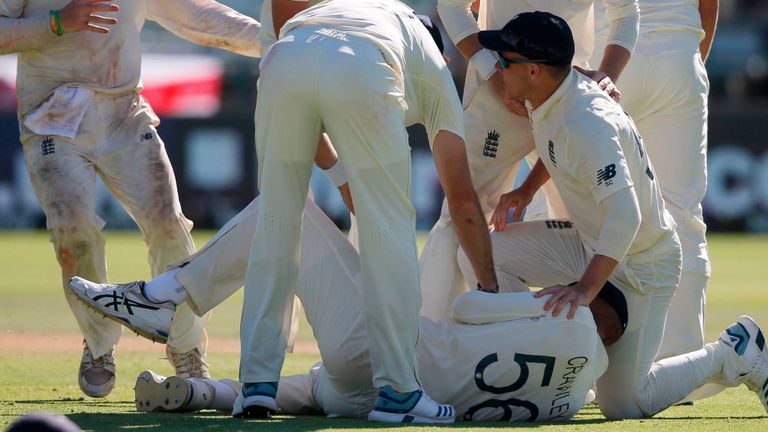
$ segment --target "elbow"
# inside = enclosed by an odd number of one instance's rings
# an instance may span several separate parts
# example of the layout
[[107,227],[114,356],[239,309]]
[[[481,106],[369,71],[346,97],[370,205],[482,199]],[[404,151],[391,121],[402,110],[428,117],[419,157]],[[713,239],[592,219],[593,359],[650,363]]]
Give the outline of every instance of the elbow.
[[454,223],[461,224],[467,224],[472,225],[485,223],[483,215],[476,197],[466,196],[468,197],[459,197],[448,201],[449,212]]

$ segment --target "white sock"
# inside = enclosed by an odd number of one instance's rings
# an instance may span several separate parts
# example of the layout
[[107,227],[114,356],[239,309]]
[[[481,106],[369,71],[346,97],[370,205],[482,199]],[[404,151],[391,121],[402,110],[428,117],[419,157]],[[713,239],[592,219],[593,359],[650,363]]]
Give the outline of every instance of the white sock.
[[156,303],[171,302],[178,306],[186,301],[188,295],[184,287],[176,280],[175,276],[180,270],[180,268],[174,268],[164,273],[145,283],[144,289],[144,293],[149,300]]

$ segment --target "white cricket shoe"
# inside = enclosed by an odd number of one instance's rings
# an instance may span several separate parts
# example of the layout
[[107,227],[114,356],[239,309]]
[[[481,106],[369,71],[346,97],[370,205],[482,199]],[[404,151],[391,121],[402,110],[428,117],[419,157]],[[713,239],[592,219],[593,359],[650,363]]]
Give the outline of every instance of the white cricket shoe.
[[125,326],[140,335],[155,342],[166,343],[175,311],[175,306],[172,302],[154,303],[147,298],[144,293],[144,281],[139,281],[122,284],[103,284],[95,283],[79,277],[73,277],[69,283],[70,288],[75,295],[88,306],[107,317]]
[[149,370],[145,370],[138,375],[134,389],[137,410],[141,412],[154,412],[158,411],[177,412],[194,412],[212,407],[215,394],[214,388],[201,380],[172,377],[167,378]]
[[114,353],[112,349],[100,357],[94,358],[85,340],[83,343],[83,351],[78,376],[78,383],[81,390],[87,395],[94,398],[102,398],[108,395],[114,389],[116,373]]
[[276,400],[277,388],[277,382],[266,382],[264,383],[244,383],[233,405],[232,416],[236,418],[257,419],[265,419],[270,418],[277,412],[278,408]]
[[192,378],[171,377],[167,378],[149,370],[145,370],[138,375],[134,389],[137,410],[141,412],[194,412],[206,409],[215,409],[221,411],[231,412],[235,398],[240,390],[240,383],[235,381],[227,379],[216,381]]
[[208,369],[208,365],[203,356],[196,347],[191,350],[183,353],[179,353],[172,351],[166,344],[166,352],[169,362],[173,365],[177,377],[186,378],[190,378],[211,379]]
[[735,364],[727,364],[724,370],[738,373],[738,382],[745,384],[751,390],[757,394],[764,408],[768,413],[768,349],[766,349],[765,338],[760,328],[750,316],[740,316],[737,321],[723,332],[719,339],[720,343],[729,347],[735,355],[730,357]]
[[421,389],[408,393],[398,393],[389,386],[381,387],[373,409],[368,416],[368,421],[390,423],[446,424],[455,422],[455,409],[450,405],[437,403],[433,400]]

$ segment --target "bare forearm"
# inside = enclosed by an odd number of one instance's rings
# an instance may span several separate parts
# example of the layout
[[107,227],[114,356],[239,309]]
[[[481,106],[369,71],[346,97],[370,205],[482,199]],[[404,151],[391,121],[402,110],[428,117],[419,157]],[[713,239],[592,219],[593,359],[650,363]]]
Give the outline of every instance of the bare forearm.
[[487,224],[476,196],[473,202],[449,206],[451,217],[456,229],[458,241],[469,259],[479,283],[482,288],[494,291],[498,285],[493,262],[491,242]]
[[451,132],[441,130],[435,137],[433,148],[436,169],[448,203],[449,211],[455,226],[459,242],[468,257],[480,285],[486,290],[495,291],[497,286],[493,261],[491,245],[487,222],[482,212],[477,195],[472,184],[468,161],[466,155],[466,149],[463,139]]
[[478,51],[483,48],[479,41],[477,33],[475,33],[468,36],[457,43],[456,42],[456,47],[464,57],[468,60]]
[[595,254],[588,265],[584,273],[580,279],[579,284],[588,288],[593,297],[600,291],[618,264],[618,262],[612,258],[599,254]]
[[713,41],[717,25],[719,10],[719,0],[700,0],[699,5],[699,9],[702,27],[705,33],[704,39],[700,43],[700,47],[701,57],[703,61],[707,60]]
[[549,173],[539,158],[521,186],[524,189],[532,195],[536,193],[550,178]]
[[476,19],[471,10],[473,3],[471,0],[438,0],[437,5],[437,11],[450,38],[454,43],[465,58],[470,59],[474,53],[480,49],[481,47],[477,39],[477,34],[480,29]]
[[620,75],[629,61],[632,54],[626,49],[617,45],[607,45],[604,50],[603,58],[599,67],[599,70],[603,72],[609,76],[613,82],[617,82]]

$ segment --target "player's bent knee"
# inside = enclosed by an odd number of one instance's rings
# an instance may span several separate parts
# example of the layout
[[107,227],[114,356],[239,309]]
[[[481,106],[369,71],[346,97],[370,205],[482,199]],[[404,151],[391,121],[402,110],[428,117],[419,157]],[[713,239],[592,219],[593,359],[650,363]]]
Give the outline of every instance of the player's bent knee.
[[101,231],[100,227],[92,224],[82,224],[73,226],[52,228],[50,238],[56,251],[57,258],[62,266],[69,263],[78,261],[85,256],[90,255],[93,250],[99,247],[103,247],[104,241],[104,236]]

